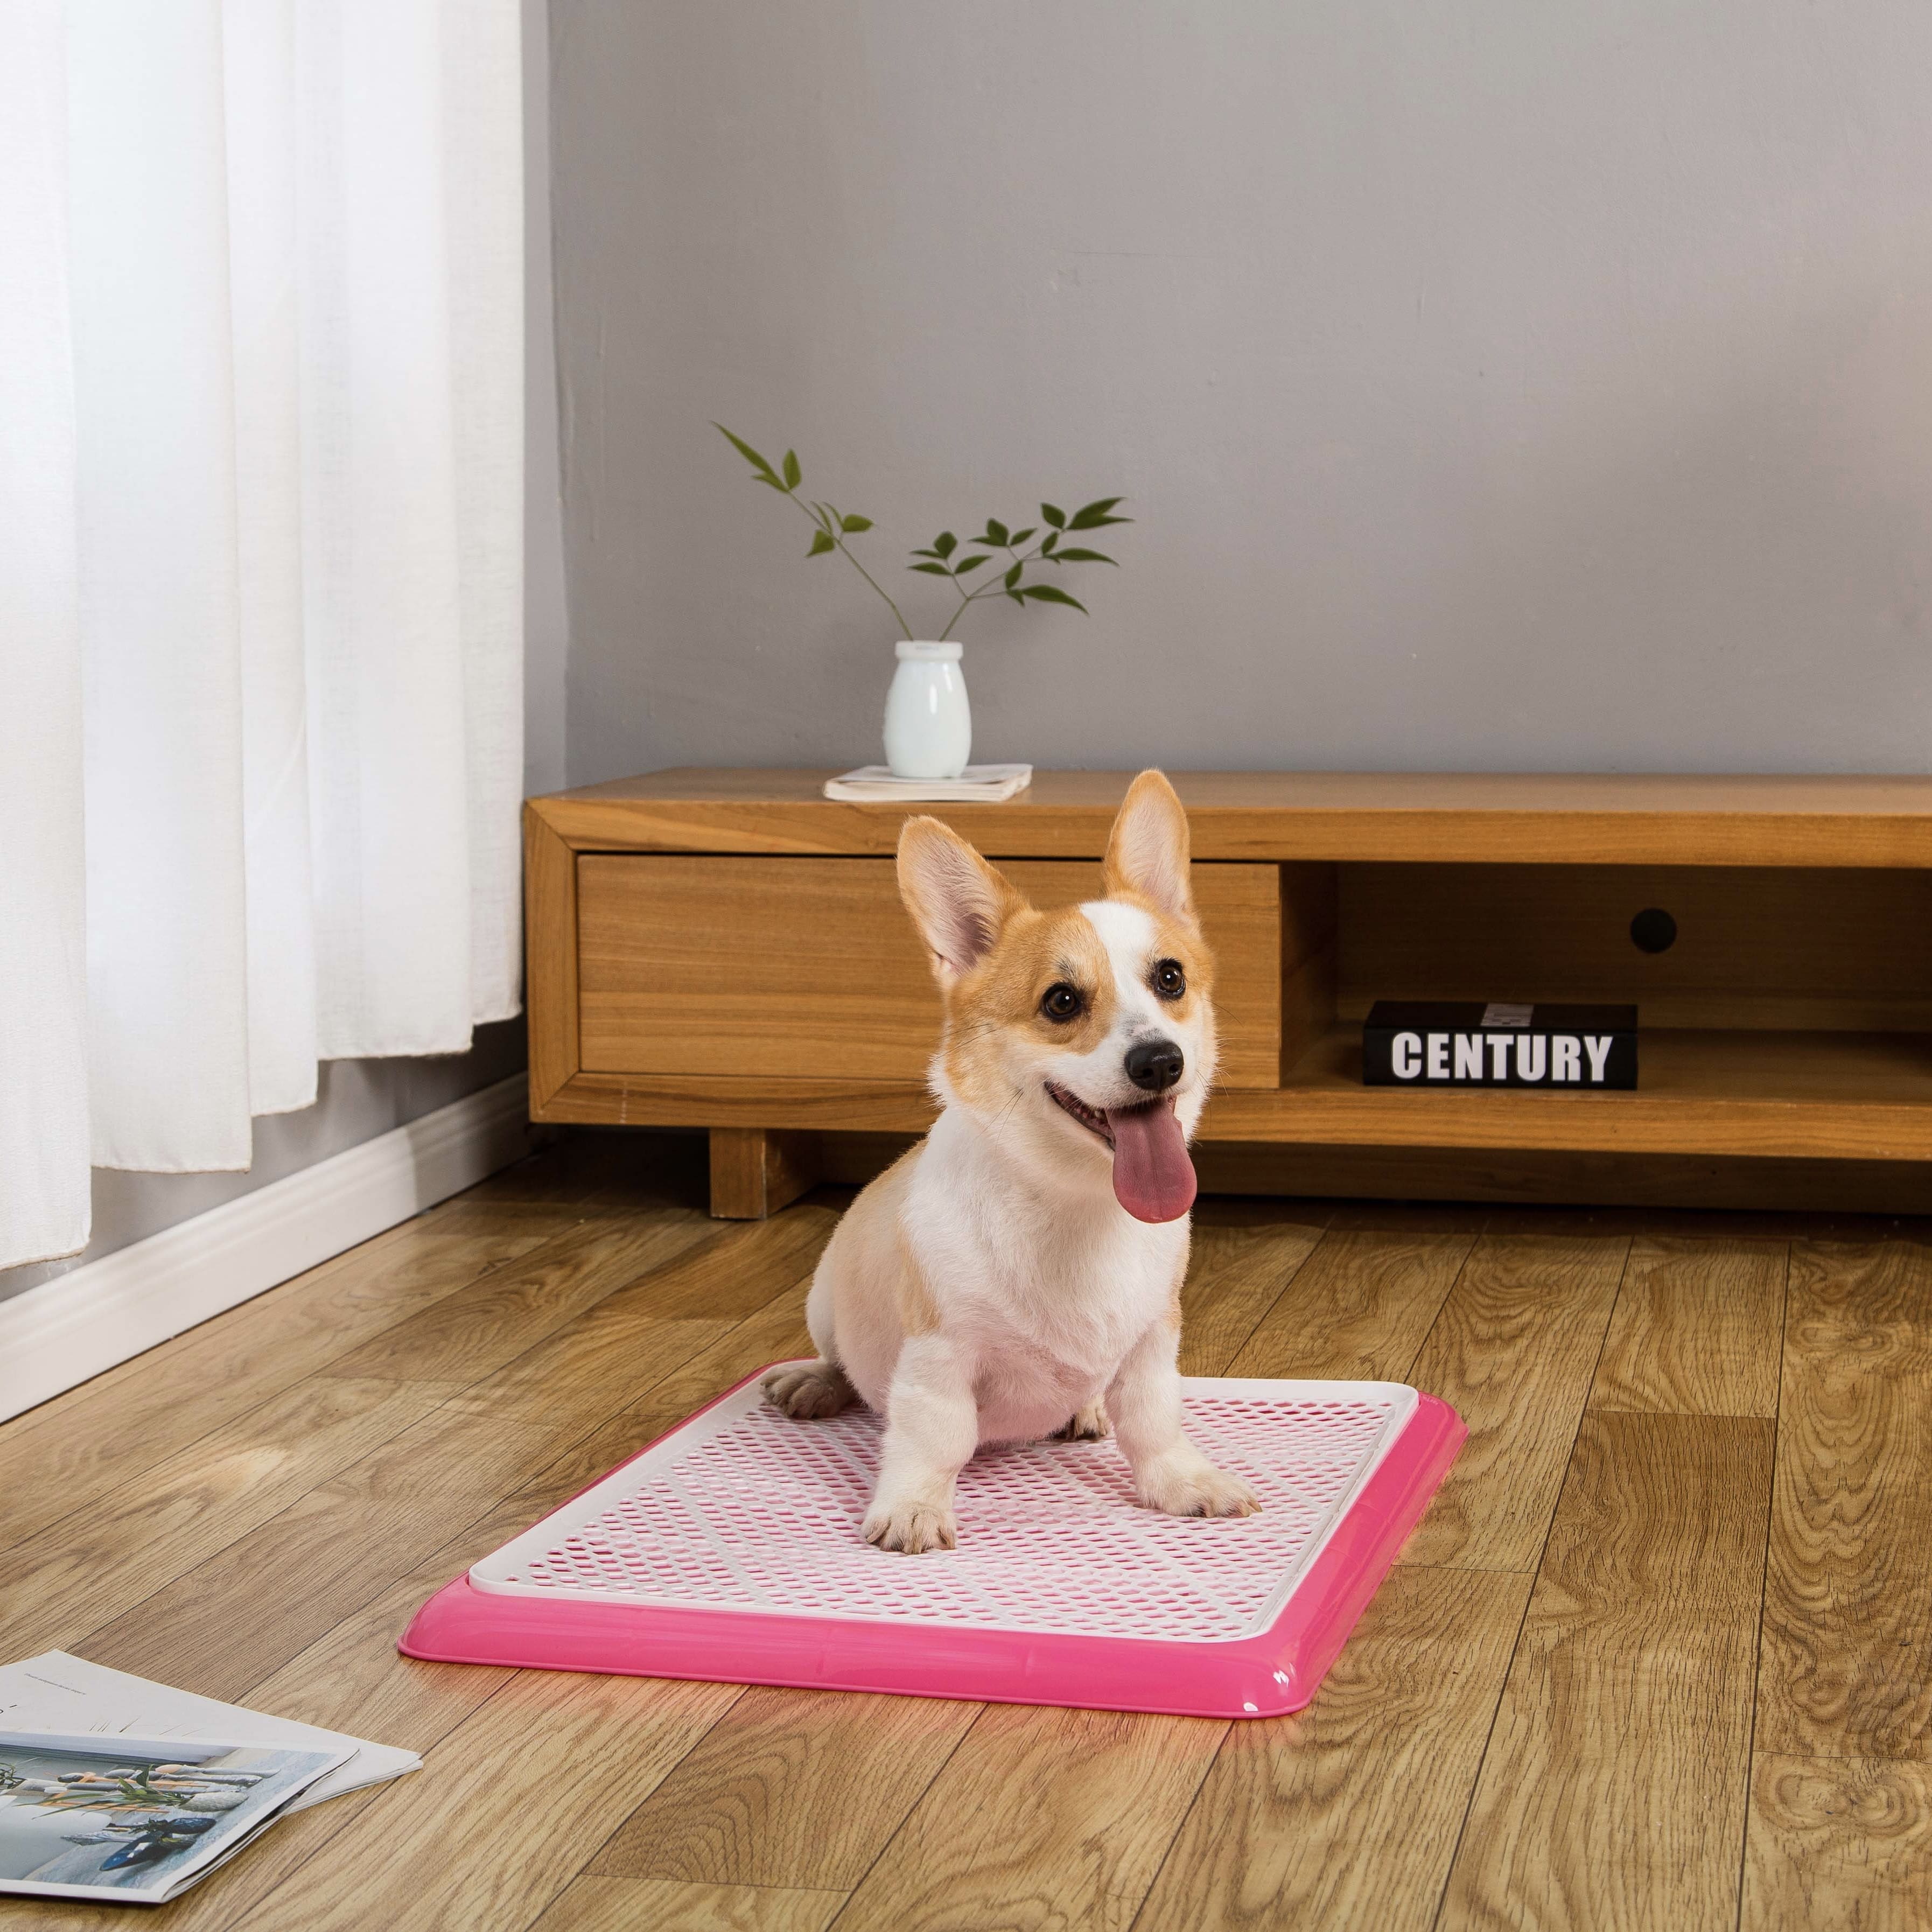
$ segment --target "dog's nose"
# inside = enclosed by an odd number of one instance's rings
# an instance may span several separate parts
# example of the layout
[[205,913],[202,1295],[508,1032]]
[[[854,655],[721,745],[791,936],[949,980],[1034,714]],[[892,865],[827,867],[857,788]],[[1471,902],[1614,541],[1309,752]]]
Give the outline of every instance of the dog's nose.
[[1182,1076],[1185,1062],[1180,1046],[1169,1040],[1159,1039],[1137,1044],[1125,1055],[1125,1070],[1130,1079],[1138,1088],[1157,1095],[1175,1084]]

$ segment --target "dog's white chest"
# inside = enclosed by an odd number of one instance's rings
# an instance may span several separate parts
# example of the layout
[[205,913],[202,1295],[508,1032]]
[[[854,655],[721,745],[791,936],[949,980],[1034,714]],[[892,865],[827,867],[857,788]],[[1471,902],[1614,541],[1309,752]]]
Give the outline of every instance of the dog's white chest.
[[973,1178],[940,1162],[921,1176],[906,1228],[946,1335],[970,1361],[985,1439],[1040,1436],[1061,1426],[1076,1411],[1102,1394],[1123,1358],[1152,1324],[1163,1318],[1185,1268],[1190,1236],[1186,1220],[1155,1226],[1132,1221],[1112,1207],[1071,1210],[1064,1201],[964,1184]]

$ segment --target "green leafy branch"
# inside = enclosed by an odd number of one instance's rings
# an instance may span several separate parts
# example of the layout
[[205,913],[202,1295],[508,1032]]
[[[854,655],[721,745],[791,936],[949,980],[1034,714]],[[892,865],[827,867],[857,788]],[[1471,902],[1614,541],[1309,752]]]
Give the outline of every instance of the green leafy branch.
[[[1134,520],[1111,514],[1123,498],[1117,496],[1096,500],[1069,516],[1054,505],[1043,502],[1040,506],[1044,536],[1037,526],[1012,532],[1001,520],[989,518],[982,534],[965,540],[979,552],[952,561],[961,547],[952,532],[941,532],[932,546],[911,553],[924,560],[908,567],[915,571],[947,578],[961,598],[940,638],[946,639],[970,604],[989,596],[1002,595],[1022,605],[1029,600],[1068,605],[1086,614],[1085,606],[1054,584],[1024,582],[1027,567],[1042,563],[1060,566],[1071,562],[1115,563],[1115,560],[1091,548],[1061,543],[1065,535]],[[1002,550],[1010,561],[1006,568],[969,588],[962,582],[968,574],[988,562],[998,562]]]
[[874,528],[872,520],[860,514],[841,513],[829,503],[808,503],[796,494],[802,482],[802,470],[795,452],[788,448],[782,460],[782,473],[749,445],[721,424],[712,424],[752,466],[754,481],[766,484],[794,503],[817,526],[807,556],[814,557],[837,551],[842,554],[891,610],[902,627],[902,634],[909,638],[913,634],[898,605],[849,549],[844,538]]
[[[989,596],[1003,596],[1022,607],[1030,602],[1066,605],[1086,614],[1084,605],[1054,583],[1026,580],[1027,570],[1079,563],[1115,563],[1115,560],[1096,550],[1063,541],[1070,536],[1134,520],[1112,514],[1123,498],[1117,496],[1092,502],[1070,515],[1050,503],[1040,504],[1040,524],[1014,531],[998,518],[988,518],[983,533],[961,542],[952,532],[942,531],[931,545],[914,550],[908,570],[946,578],[960,598],[939,637],[947,639],[969,606]],[[800,496],[802,471],[795,452],[788,449],[776,466],[722,424],[713,424],[752,467],[752,480],[766,484],[794,502],[815,526],[807,558],[842,553],[891,610],[904,638],[914,634],[899,607],[849,548],[845,538],[872,530],[873,520]],[[1006,565],[974,584],[965,580],[984,565]]]

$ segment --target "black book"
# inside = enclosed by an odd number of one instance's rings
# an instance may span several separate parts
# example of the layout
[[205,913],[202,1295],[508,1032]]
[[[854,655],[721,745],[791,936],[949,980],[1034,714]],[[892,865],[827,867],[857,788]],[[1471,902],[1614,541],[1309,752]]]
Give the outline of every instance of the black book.
[[1637,1086],[1637,1008],[1634,1005],[1571,1005],[1535,1004],[1378,1001],[1364,1023],[1363,1069],[1364,1084],[1420,1088],[1548,1088],[1562,1093],[1634,1088]]

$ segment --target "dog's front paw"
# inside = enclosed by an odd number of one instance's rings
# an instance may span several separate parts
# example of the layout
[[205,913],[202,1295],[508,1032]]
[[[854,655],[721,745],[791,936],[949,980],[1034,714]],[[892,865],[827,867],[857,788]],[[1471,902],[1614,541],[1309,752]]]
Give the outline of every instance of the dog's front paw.
[[1245,1516],[1259,1512],[1262,1505],[1247,1481],[1198,1458],[1178,1468],[1148,1472],[1138,1486],[1144,1504],[1175,1516],[1210,1517]]
[[794,1419],[821,1419],[840,1414],[858,1400],[856,1390],[838,1364],[822,1359],[810,1362],[783,1364],[770,1371],[762,1379],[761,1388],[767,1402]]
[[951,1508],[912,1497],[896,1501],[875,1500],[863,1521],[862,1531],[867,1540],[884,1551],[916,1555],[934,1549],[956,1549],[956,1522]]

